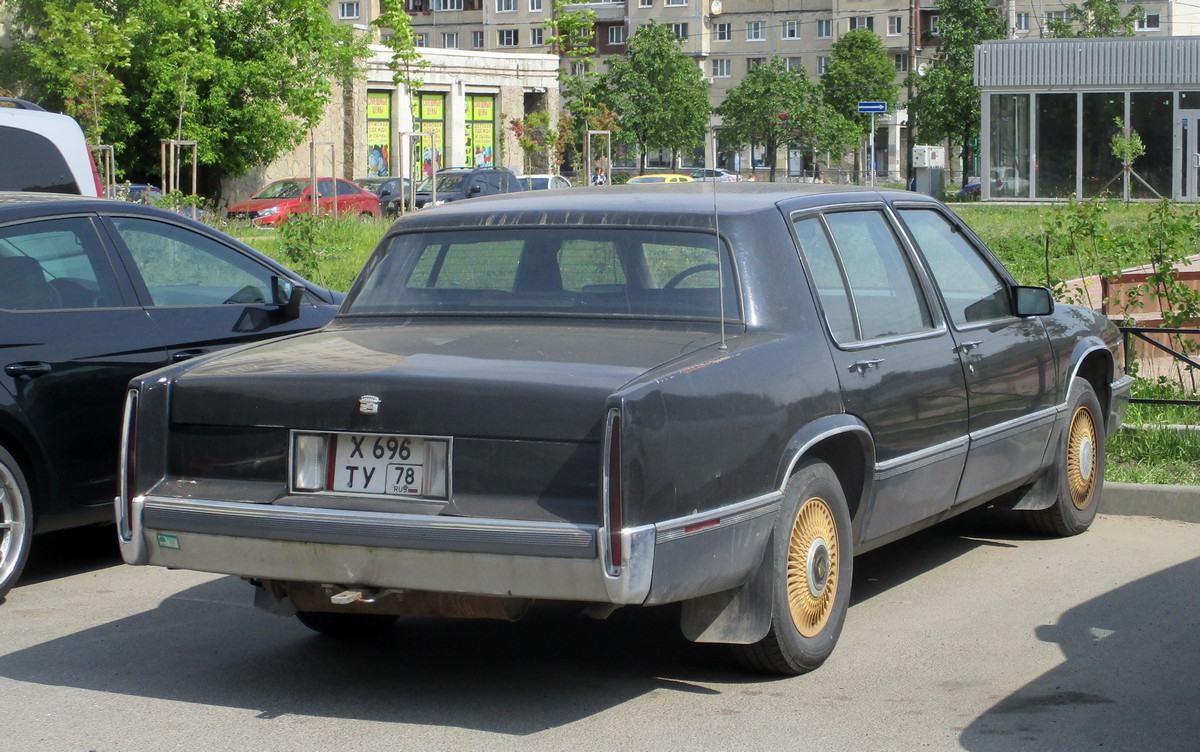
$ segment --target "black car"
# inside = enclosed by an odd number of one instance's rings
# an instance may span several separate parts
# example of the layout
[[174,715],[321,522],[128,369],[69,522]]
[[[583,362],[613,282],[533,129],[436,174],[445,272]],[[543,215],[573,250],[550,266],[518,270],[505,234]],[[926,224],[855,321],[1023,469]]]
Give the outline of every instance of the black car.
[[521,191],[525,191],[526,187],[516,174],[505,168],[481,167],[477,168],[449,168],[438,171],[436,175],[436,183],[433,177],[427,178],[417,187],[414,205],[418,209],[431,205],[437,205],[465,199]]
[[112,520],[122,410],[127,382],[141,373],[233,345],[320,327],[331,319],[343,295],[318,287],[236,240],[179,214],[128,202],[42,194],[0,193],[0,436],[0,599],[16,582],[30,546],[32,533]]
[[710,183],[663,185],[649,202],[637,187],[500,196],[414,213],[389,229],[333,322],[322,330],[160,371],[132,383],[126,416],[127,458],[116,516],[126,562],[240,575],[256,586],[256,604],[333,635],[380,627],[400,616],[516,619],[533,607],[554,602],[599,617],[621,606],[679,603],[682,632],[691,640],[733,644],[746,667],[797,674],[818,667],[834,648],[850,603],[853,556],[990,501],[1017,509],[1041,533],[1072,536],[1089,528],[1100,504],[1106,436],[1122,422],[1129,391],[1116,327],[1097,312],[1054,303],[1046,288],[1020,286],[962,221],[939,202],[919,194],[813,185]]

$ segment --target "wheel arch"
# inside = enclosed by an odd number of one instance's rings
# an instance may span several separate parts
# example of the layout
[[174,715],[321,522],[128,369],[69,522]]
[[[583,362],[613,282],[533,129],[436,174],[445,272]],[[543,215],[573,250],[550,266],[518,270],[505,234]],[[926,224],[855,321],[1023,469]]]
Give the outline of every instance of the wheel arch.
[[50,489],[48,485],[48,473],[44,471],[45,465],[33,435],[19,423],[6,414],[0,412],[0,444],[16,461],[28,487],[31,498],[32,527],[36,530],[39,514],[39,506],[42,506]]
[[1104,416],[1108,416],[1111,410],[1111,388],[1115,366],[1112,353],[1103,343],[1093,341],[1091,342],[1081,342],[1073,355],[1073,366],[1063,386],[1063,400],[1069,399],[1071,383],[1077,377],[1089,382],[1097,396]]
[[779,468],[777,487],[782,491],[802,459],[815,458],[829,465],[838,478],[845,495],[854,529],[854,538],[857,543],[861,525],[871,497],[872,468],[875,462],[875,451],[872,437],[865,423],[855,416],[847,414],[822,417],[793,434]]

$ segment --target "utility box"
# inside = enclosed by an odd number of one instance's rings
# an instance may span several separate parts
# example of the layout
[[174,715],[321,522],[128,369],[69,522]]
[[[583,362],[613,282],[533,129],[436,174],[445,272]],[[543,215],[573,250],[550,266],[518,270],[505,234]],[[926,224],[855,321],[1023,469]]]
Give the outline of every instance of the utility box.
[[913,168],[945,168],[945,148],[940,146],[918,145],[913,145]]

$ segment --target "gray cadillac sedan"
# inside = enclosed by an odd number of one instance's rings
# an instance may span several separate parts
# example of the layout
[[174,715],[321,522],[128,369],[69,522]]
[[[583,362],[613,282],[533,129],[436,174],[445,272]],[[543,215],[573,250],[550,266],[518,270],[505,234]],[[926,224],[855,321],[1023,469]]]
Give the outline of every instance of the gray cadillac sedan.
[[1108,434],[1120,424],[1129,396],[1117,329],[1095,312],[1054,303],[1044,288],[1019,286],[971,231],[941,203],[917,194],[830,186],[707,183],[661,187],[650,202],[637,188],[577,189],[471,200],[409,215],[389,229],[332,323],[322,330],[190,361],[135,380],[128,391],[118,529],[126,562],[240,575],[253,585],[258,605],[335,636],[387,628],[399,616],[519,619],[528,609],[553,602],[601,617],[622,606],[681,603],[681,629],[691,640],[732,644],[741,662],[753,670],[796,675],[820,666],[834,648],[848,609],[854,556],[988,501],[1010,506],[1046,535],[1081,534],[1097,515]]

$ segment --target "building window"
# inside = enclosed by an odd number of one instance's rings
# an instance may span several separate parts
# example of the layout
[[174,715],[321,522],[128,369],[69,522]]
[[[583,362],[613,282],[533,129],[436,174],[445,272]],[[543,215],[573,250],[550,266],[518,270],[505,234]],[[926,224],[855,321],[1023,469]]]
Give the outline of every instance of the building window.
[[849,18],[850,23],[849,25],[851,30],[863,28],[873,31],[873,16],[853,16]]
[[540,46],[544,45],[544,29],[541,27],[532,27],[530,34],[530,42],[532,46]]
[[1015,13],[1015,30],[1020,31],[1029,31],[1030,13]]
[[747,58],[747,72],[751,71],[760,66],[765,64],[767,59],[762,57],[755,57],[751,58]]
[[732,41],[732,24],[727,22],[716,24],[714,28],[715,30],[715,41]]
[[639,7],[644,8],[648,8],[653,6],[653,0],[639,0]]
[[712,66],[711,69],[713,78],[727,78],[731,77],[731,61],[728,59],[711,59]]
[[484,32],[480,30],[472,31],[472,47],[475,49],[484,49]]
[[360,2],[341,2],[339,5],[339,19],[357,19],[360,15]]
[[626,30],[624,26],[608,26],[608,43],[611,45],[624,45],[626,42]]
[[442,35],[442,47],[448,49],[459,49],[459,37],[458,33],[450,32],[444,32]]
[[792,20],[783,21],[781,25],[781,39],[787,40],[800,38],[800,26],[798,21]]
[[688,23],[673,23],[671,26],[673,32],[680,41],[687,41],[688,37]]
[[817,20],[817,38],[824,39],[832,38],[832,20],[830,19]]
[[665,5],[669,7],[674,6],[684,6],[688,5],[687,0],[666,0]]
[[414,35],[414,47],[428,47],[428,35],[425,33],[418,33]]
[[896,54],[894,56],[895,68],[897,72],[907,72],[909,69],[909,59],[907,54]]
[[929,24],[928,33],[932,36],[940,36],[940,15],[932,15],[929,19]]
[[1135,27],[1137,31],[1160,31],[1160,13],[1156,12],[1146,12],[1142,19],[1138,19],[1135,23]]
[[805,71],[801,58],[797,57],[789,57],[785,59],[785,68],[788,72],[797,73],[804,73]]
[[765,40],[765,23],[761,21],[748,21],[746,28],[746,41],[761,41]]
[[496,0],[496,10],[498,13],[505,12],[515,12],[516,8],[516,0]]
[[433,0],[433,11],[462,11],[464,8],[463,0]]
[[1070,23],[1070,17],[1068,11],[1047,11],[1046,16],[1047,22],[1054,21],[1059,21],[1065,23]]
[[529,0],[529,12],[541,12],[543,9],[543,0]]
[[498,47],[514,47],[519,45],[519,30],[515,29],[502,29],[498,31]]
[[820,56],[817,58],[818,68],[817,72],[819,76],[823,76],[826,72],[829,60],[829,56]]
[[888,17],[888,36],[898,36],[903,34],[903,16],[896,15]]

